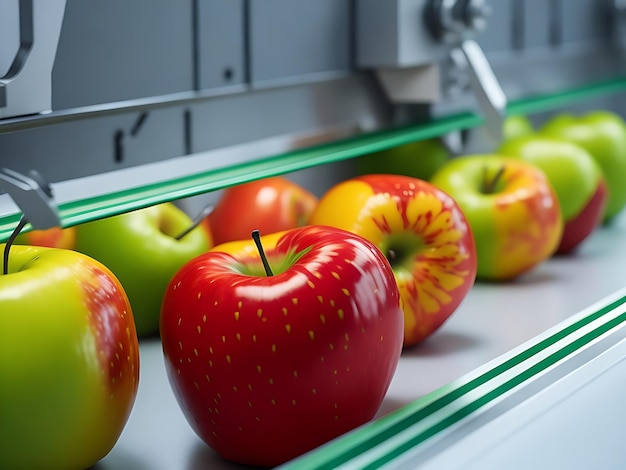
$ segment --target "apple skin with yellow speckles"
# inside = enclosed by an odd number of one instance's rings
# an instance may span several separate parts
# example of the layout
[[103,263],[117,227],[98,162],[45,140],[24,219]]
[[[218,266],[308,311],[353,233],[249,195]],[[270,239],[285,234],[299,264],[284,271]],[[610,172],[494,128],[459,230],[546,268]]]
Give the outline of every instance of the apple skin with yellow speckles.
[[139,359],[138,342],[130,305],[120,283],[107,268],[91,258],[71,250],[13,245],[9,252],[8,274],[0,276],[0,423],[0,469],[83,469],[93,466],[112,449],[124,428],[135,400],[139,377]]
[[164,297],[161,316],[161,336],[168,378],[182,410],[194,431],[223,458],[245,464],[268,467],[280,464],[314,448],[370,420],[379,408],[393,377],[402,349],[403,321],[399,293],[390,264],[375,246],[360,236],[333,227],[308,226],[260,237],[274,275],[267,276],[253,240],[224,243],[187,263],[172,279]]
[[390,260],[401,295],[405,320],[404,333],[404,345],[408,347],[423,341],[438,329],[456,310],[475,282],[477,263],[473,234],[462,210],[450,196],[426,181],[411,177],[392,174],[374,174],[361,176],[340,182],[323,195],[309,223],[331,225],[359,234],[374,243]]

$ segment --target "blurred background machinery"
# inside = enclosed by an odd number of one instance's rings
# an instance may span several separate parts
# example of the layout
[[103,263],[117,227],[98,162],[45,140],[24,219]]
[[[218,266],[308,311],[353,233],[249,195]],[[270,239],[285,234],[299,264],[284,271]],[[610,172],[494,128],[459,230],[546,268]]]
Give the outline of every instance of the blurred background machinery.
[[[337,168],[331,171],[304,155],[294,166],[244,166],[302,148],[400,127],[427,125],[429,134],[453,134],[447,143],[457,152],[479,147],[498,136],[502,117],[518,103],[517,111],[546,111],[564,104],[577,106],[579,96],[621,87],[626,39],[624,2],[589,0],[320,0],[109,0],[3,0],[0,11],[0,166],[25,174],[34,169],[53,184],[60,204],[176,180],[179,191],[166,187],[150,200],[139,194],[132,204],[123,205],[111,200],[106,215],[164,200],[197,194],[267,174],[310,168],[296,175],[321,192],[350,170],[351,159],[342,157],[321,159]],[[0,195],[0,227],[13,227],[18,210],[10,198]],[[237,166],[235,179],[216,173],[210,183],[190,190],[189,178]],[[601,107],[621,109],[623,101],[619,95],[610,97]],[[483,125],[484,131],[460,140],[458,131]],[[74,219],[62,210],[64,225],[91,218]],[[470,112],[472,120],[445,121]],[[529,99],[542,106],[524,107]],[[439,122],[448,122],[443,128],[432,127]]]

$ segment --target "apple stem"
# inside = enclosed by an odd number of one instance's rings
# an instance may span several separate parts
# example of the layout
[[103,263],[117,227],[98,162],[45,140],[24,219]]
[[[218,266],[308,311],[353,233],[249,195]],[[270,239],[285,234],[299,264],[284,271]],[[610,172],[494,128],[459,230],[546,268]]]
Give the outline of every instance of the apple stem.
[[9,253],[10,249],[18,235],[27,223],[27,220],[25,216],[22,216],[19,221],[16,227],[8,239],[4,248],[3,259],[3,275],[7,275],[8,273]]
[[192,224],[182,232],[174,238],[177,240],[180,240],[201,224],[204,219],[213,212],[214,208],[214,204],[209,204],[203,208],[199,214],[192,220]]
[[503,164],[498,170],[493,177],[489,178],[488,175],[488,168],[486,167],[483,168],[483,194],[492,194],[495,190],[498,183],[502,177],[506,169]]
[[255,243],[261,259],[267,275],[269,277],[274,275],[269,264],[260,239],[260,234],[259,230],[253,230],[251,235]]

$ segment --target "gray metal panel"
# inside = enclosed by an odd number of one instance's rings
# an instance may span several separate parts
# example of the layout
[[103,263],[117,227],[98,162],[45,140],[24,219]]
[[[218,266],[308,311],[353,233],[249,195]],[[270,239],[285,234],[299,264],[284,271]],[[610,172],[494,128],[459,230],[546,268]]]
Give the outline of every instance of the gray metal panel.
[[398,62],[399,51],[398,30],[398,2],[394,1],[364,0],[356,0],[356,22],[355,26],[356,42],[355,48],[357,64],[362,67],[378,66],[383,64],[394,65]]
[[355,76],[349,78],[297,86],[269,88],[240,94],[213,98],[210,102],[196,105],[190,108],[193,113],[192,129],[193,141],[193,151],[210,150],[271,137],[293,134],[302,134],[339,129],[366,127],[376,127],[380,125],[379,119],[385,119],[384,112],[378,105],[382,97],[375,92],[370,81]]
[[[140,128],[133,135],[133,131],[139,117],[139,113],[131,113],[85,120],[38,128],[25,132],[8,133],[0,135],[0,166],[5,166],[25,174],[32,169],[36,169],[49,181],[56,182],[128,167],[182,155],[185,151],[183,111],[177,108],[171,109],[152,110]],[[121,161],[116,161],[116,135],[120,132],[122,150]]]
[[193,88],[193,29],[192,2],[176,0],[106,0],[68,0],[53,76],[53,109],[59,109],[185,91]]
[[245,79],[244,28],[244,0],[198,0],[198,37],[199,83],[200,88],[212,88],[243,83]]
[[2,45],[0,48],[0,79],[6,74],[14,58],[18,51],[19,45],[19,11],[18,0],[3,0],[0,4],[0,44]]
[[399,2],[398,17],[398,38],[400,42],[399,49],[398,66],[412,66],[429,64],[435,62],[448,55],[449,46],[441,43],[433,38],[424,21],[424,9],[430,0],[396,0]]
[[604,39],[608,39],[610,36],[609,19],[607,15],[607,2],[595,0],[567,0],[567,2],[562,2],[562,39],[564,43],[581,43]]
[[250,0],[249,38],[251,82],[256,85],[262,82],[279,80],[283,82],[288,78],[311,76],[315,74],[346,73],[350,71],[351,59],[351,13],[350,0]]
[[[25,174],[36,168],[48,181],[57,182],[160,161],[192,153],[277,137],[285,138],[291,148],[311,144],[310,136],[342,134],[362,128],[375,129],[386,123],[386,109],[371,80],[363,77],[353,77],[304,85],[273,88],[213,97],[207,100],[190,105],[178,105],[167,108],[149,110],[146,118],[141,122],[141,113],[136,111],[63,123],[31,129],[26,132],[0,133],[0,167],[5,166]],[[225,160],[215,163],[223,167],[234,163],[228,155]],[[120,153],[115,149],[122,146]]]
[[523,19],[522,17],[523,30],[522,34],[523,40],[523,48],[527,49],[534,48],[549,48],[551,40],[551,35],[550,31],[552,19],[551,16],[553,9],[551,5],[551,1],[541,0],[523,0]]
[[356,37],[357,65],[364,68],[381,68],[414,66],[430,64],[438,61],[445,57],[449,49],[448,45],[442,44],[433,38],[427,27],[424,18],[424,11],[430,0],[357,0],[356,7],[357,12]]
[[50,110],[52,106],[51,101],[52,90],[51,75],[64,16],[66,0],[31,0],[19,2],[19,37],[20,47],[5,77],[0,79],[0,118],[30,115]]
[[510,51],[513,47],[514,27],[513,29],[514,13],[514,4],[515,0],[491,0],[488,4],[491,9],[491,14],[487,21],[487,26],[485,30],[477,35],[476,39],[481,45],[485,52],[499,52]]

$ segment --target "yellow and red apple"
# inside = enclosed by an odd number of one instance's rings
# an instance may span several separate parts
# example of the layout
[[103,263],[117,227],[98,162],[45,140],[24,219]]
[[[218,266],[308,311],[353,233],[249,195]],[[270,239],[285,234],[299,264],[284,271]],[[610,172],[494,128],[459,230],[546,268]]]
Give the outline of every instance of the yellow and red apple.
[[458,203],[470,224],[475,237],[478,260],[477,279],[497,281],[510,280],[532,269],[555,253],[559,245],[563,231],[563,219],[557,196],[544,172],[535,165],[513,157],[508,157],[497,154],[469,155],[456,158],[440,169],[431,180],[434,185],[447,192]]
[[15,244],[67,249],[74,249],[76,244],[76,227],[70,227],[65,228],[57,227],[51,227],[53,228],[42,230],[32,230],[18,235],[15,241]]
[[427,338],[443,324],[457,308],[475,282],[477,259],[472,231],[462,211],[457,204],[448,194],[423,180],[400,175],[374,174],[356,177],[337,184],[322,196],[309,223],[335,226],[355,233],[369,240],[384,253],[392,266],[401,295],[405,322],[404,333],[404,346],[411,346]]
[[[78,469],[91,468],[113,448],[124,428],[136,398],[139,376],[139,348],[131,308],[122,286],[114,275],[102,264],[75,251],[31,246],[12,246],[8,254],[8,264],[1,269],[0,284],[0,469]],[[0,244],[0,252],[5,252],[5,245]]]

